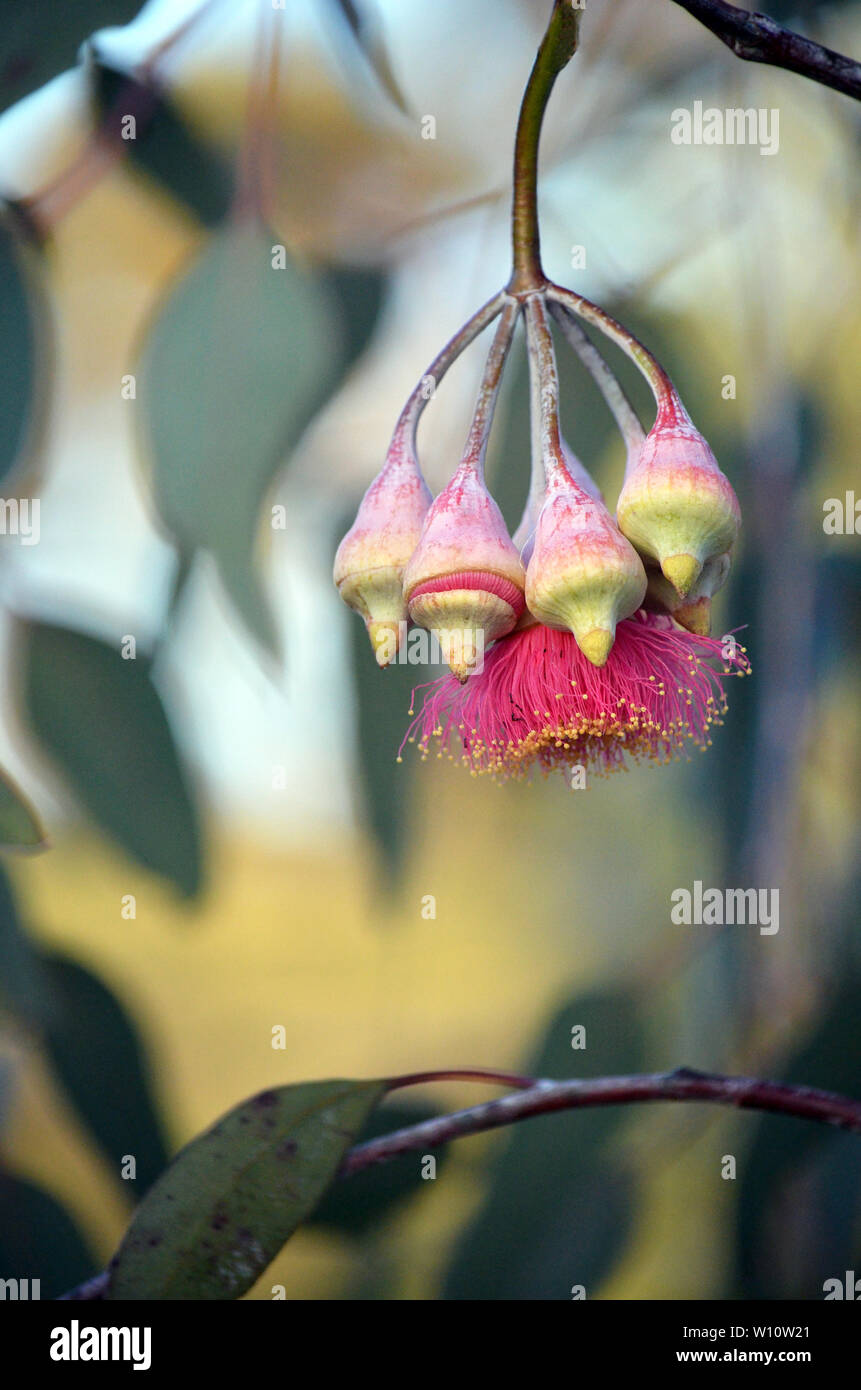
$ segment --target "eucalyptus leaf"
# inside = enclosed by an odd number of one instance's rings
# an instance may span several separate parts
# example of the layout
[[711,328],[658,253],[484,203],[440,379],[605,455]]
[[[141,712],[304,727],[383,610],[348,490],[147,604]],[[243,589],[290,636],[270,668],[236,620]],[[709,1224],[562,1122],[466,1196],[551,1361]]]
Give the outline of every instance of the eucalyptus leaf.
[[101,59],[95,46],[88,73],[100,123],[107,136],[122,140],[122,122],[129,114],[135,117],[135,138],[122,141],[122,149],[137,169],[155,180],[206,225],[216,225],[226,216],[233,199],[233,174],[222,156],[191,129],[163,90],[113,67]]
[[40,1282],[37,1291],[29,1281],[25,1296],[28,1300],[56,1298],[66,1290],[94,1276],[98,1270],[97,1261],[73,1219],[53,1195],[24,1178],[0,1169],[0,1278]]
[[3,18],[0,27],[0,109],[4,109],[75,63],[81,46],[94,30],[125,23],[133,18],[141,8],[141,0],[76,0],[73,5],[59,6],[56,0],[7,0],[3,7]]
[[297,1227],[308,1218],[335,1177],[342,1160],[385,1091],[385,1082],[336,1080],[286,1086],[263,1092],[239,1105],[181,1151],[140,1206],[112,1264],[107,1298],[117,1300],[233,1300],[247,1292]]
[[0,204],[0,395],[0,480],[4,479],[25,453],[31,454],[43,420],[46,389],[50,374],[47,362],[42,360],[49,343],[48,325],[40,277],[42,270],[36,236],[26,219],[13,204]]
[[46,847],[45,833],[35,810],[8,774],[0,768],[0,848],[15,848],[25,850],[41,849]]
[[21,923],[14,894],[7,874],[0,868],[0,1006],[28,1028],[41,1028],[51,1019],[55,1004],[51,982],[36,944],[30,937]]
[[234,220],[209,239],[202,254],[186,269],[158,310],[143,347],[138,383],[145,447],[152,464],[155,500],[163,520],[186,556],[199,548],[212,553],[226,591],[250,631],[267,650],[278,653],[276,629],[253,560],[262,502],[277,470],[337,378],[342,352],[338,310],[322,281],[297,267],[273,234],[252,219]]
[[409,800],[412,771],[410,759],[398,764],[398,747],[410,720],[409,713],[412,690],[418,682],[415,667],[395,662],[382,672],[377,664],[363,624],[352,615],[349,627],[355,686],[358,756],[366,823],[376,842],[390,889],[396,884],[403,870],[408,837]]
[[198,894],[202,881],[201,833],[196,807],[146,655],[139,652],[135,659],[123,659],[119,649],[91,636],[65,627],[30,621],[21,624],[20,635],[25,715],[37,740],[63,773],[73,792],[98,825],[139,863],[173,883],[186,897]]
[[[465,1229],[455,1248],[442,1295],[447,1300],[569,1300],[573,1285],[582,1285],[590,1300],[620,1257],[631,1232],[637,1199],[635,1177],[609,1144],[625,1115],[621,1107],[540,1116],[513,1127],[493,1168],[485,1203]],[[620,990],[576,996],[556,1013],[535,1056],[526,1063],[527,1074],[541,1076],[589,1076],[634,1073],[643,1070],[644,1049],[643,1025],[633,997]],[[586,1044],[574,1050],[572,1040]]]
[[[808,1164],[838,1162],[846,1149],[856,1149],[858,1138],[820,1125],[802,1125],[788,1116],[760,1114],[750,1124],[753,1131],[739,1173],[736,1219],[735,1284],[730,1297],[764,1299],[809,1296],[809,1290],[786,1289],[781,1260],[775,1258],[775,1235],[786,1221],[781,1212],[791,1208],[791,1190]],[[780,1079],[788,1082],[822,1088],[854,1096],[859,1094],[857,1047],[857,1021],[861,1007],[861,976],[848,970],[829,998],[817,1025],[780,1070]],[[861,1199],[861,1168],[856,1167],[853,1179],[840,1194],[845,1214],[852,1213],[857,1221]],[[847,1169],[852,1160],[851,1153],[846,1157]]]
[[[52,993],[53,1008],[42,1038],[53,1070],[75,1109],[107,1157],[118,1181],[130,1192],[140,1195],[150,1187],[169,1162],[163,1131],[150,1086],[146,1056],[136,1029],[121,1002],[101,979],[79,963],[59,955],[47,955],[41,965]],[[134,1177],[122,1175],[127,1158],[134,1158]]]

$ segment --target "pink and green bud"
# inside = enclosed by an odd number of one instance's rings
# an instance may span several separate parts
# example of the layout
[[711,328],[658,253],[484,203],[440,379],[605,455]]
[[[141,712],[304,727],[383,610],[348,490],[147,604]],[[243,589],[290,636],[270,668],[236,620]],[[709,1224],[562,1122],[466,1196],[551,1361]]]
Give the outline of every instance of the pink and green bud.
[[649,612],[668,613],[681,627],[698,636],[708,636],[711,629],[711,605],[713,596],[724,584],[729,574],[731,563],[729,553],[706,560],[700,574],[684,599],[660,570],[652,566],[646,566],[648,585],[644,606]]
[[587,493],[561,463],[549,475],[546,499],[537,524],[534,546],[526,574],[526,600],[530,613],[541,623],[552,628],[570,630],[584,656],[596,667],[604,666],[614,643],[617,622],[634,614],[641,605],[646,589],[646,576],[639,556],[615,525],[603,502]]
[[[533,474],[530,490],[522,516],[512,538],[524,564],[528,565],[532,553],[538,522],[546,497],[543,465],[539,459]],[[585,466],[563,438],[560,443],[566,466],[572,477],[588,495],[599,503],[603,503],[603,496],[595,481]]]
[[432,501],[419,541],[404,574],[403,595],[411,621],[435,633],[444,656],[455,676],[463,682],[478,667],[486,644],[511,631],[524,611],[524,571],[520,556],[509,535],[499,508],[488,492],[477,464],[469,460],[462,462],[448,486]]
[[334,561],[334,581],[343,600],[363,618],[379,665],[384,668],[395,656],[407,617],[403,594],[403,577],[408,562],[416,547],[432,499],[411,446],[397,439],[391,446],[385,465],[366,491],[353,525],[340,544]]
[[656,562],[681,598],[689,597],[706,563],[730,551],[740,527],[740,507],[730,483],[720,469],[708,443],[696,429],[678,399],[669,395],[662,400],[656,420],[635,463],[628,469],[616,511],[620,530],[643,556]]

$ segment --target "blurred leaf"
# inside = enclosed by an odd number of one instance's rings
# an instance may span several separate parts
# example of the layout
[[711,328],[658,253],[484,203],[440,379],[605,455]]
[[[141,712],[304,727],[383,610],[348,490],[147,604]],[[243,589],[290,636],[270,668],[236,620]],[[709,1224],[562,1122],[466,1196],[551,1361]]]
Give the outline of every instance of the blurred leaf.
[[277,652],[278,642],[273,619],[253,563],[261,506],[275,474],[336,379],[341,354],[336,311],[322,284],[287,260],[283,269],[272,267],[277,238],[257,224],[235,221],[210,239],[202,255],[186,271],[158,311],[143,349],[138,389],[154,471],[154,493],[164,521],[186,554],[200,547],[213,553],[226,591],[251,631],[266,649]]
[[381,88],[395,105],[406,115],[410,113],[391,66],[387,51],[380,35],[378,23],[371,13],[367,0],[334,0],[335,6],[343,19],[347,29],[372,69]]
[[6,873],[0,870],[0,1004],[26,1025],[37,1027],[47,1023],[54,1005],[51,983],[37,947],[29,938],[20,922],[14,896]]
[[[590,1299],[620,1255],[630,1231],[636,1195],[632,1177],[615,1159],[607,1144],[623,1118],[621,1107],[536,1117],[512,1129],[502,1154],[493,1166],[486,1203],[461,1236],[446,1278],[443,1298],[457,1300],[569,1300],[573,1285],[583,1285]],[[643,1066],[644,1042],[636,1005],[628,994],[607,992],[576,996],[554,1016],[542,1047],[524,1070],[535,1076],[597,1076],[641,1071]],[[572,1027],[585,1026],[586,1050],[572,1050]]]
[[[140,1197],[167,1166],[168,1152],[150,1088],[142,1045],[135,1028],[124,1007],[104,983],[82,965],[58,955],[44,957],[44,970],[56,1004],[42,1038],[54,1072],[64,1087],[74,1107],[108,1158],[118,1180]],[[131,1154],[136,1162],[136,1179],[121,1179],[122,1160]]]
[[41,418],[46,386],[50,376],[47,364],[39,360],[40,348],[47,343],[47,324],[37,267],[37,242],[26,221],[14,205],[0,203],[0,369],[0,481],[4,479],[32,442]]
[[[383,1165],[373,1166],[329,1188],[310,1220],[308,1225],[328,1227],[354,1237],[360,1237],[385,1220],[392,1210],[428,1184],[421,1176],[421,1155],[408,1154]],[[436,1118],[441,1112],[429,1106],[388,1104],[375,1109],[356,1139],[361,1143]],[[435,1156],[438,1175],[449,1152],[443,1146]]]
[[108,1297],[112,1299],[228,1300],[238,1298],[249,1289],[298,1226],[310,1215],[337,1173],[343,1157],[384,1092],[384,1083],[337,1080],[288,1086],[264,1092],[234,1108],[211,1129],[184,1148],[140,1206],[114,1260]]
[[34,809],[8,774],[0,768],[0,847],[13,847],[23,849],[39,849],[47,847],[45,833]]
[[[837,1134],[824,1126],[802,1125],[788,1117],[765,1115],[757,1118],[749,1149],[739,1167],[736,1256],[736,1298],[780,1298],[789,1296],[783,1290],[780,1263],[775,1261],[770,1238],[786,1185],[797,1178],[803,1167],[827,1147],[833,1151],[847,1140],[861,1152],[857,1137]],[[857,1020],[861,1011],[861,979],[850,975],[844,979],[812,1035],[781,1069],[782,1080],[856,1096],[860,1095],[857,1050]],[[856,1166],[855,1185],[840,1193],[846,1222],[857,1211],[861,1195],[861,1166]]]
[[197,813],[159,694],[152,681],[150,660],[139,652],[136,659],[123,659],[118,649],[88,635],[62,627],[34,622],[21,623],[24,706],[32,732],[66,777],[73,791],[100,827],[142,865],[172,882],[184,895],[193,896],[202,888],[201,839]]
[[0,1170],[0,1278],[9,1279],[40,1280],[39,1297],[44,1300],[54,1298],[98,1273],[98,1264],[71,1217],[55,1198],[41,1188],[22,1178]]
[[100,61],[97,54],[89,69],[99,121],[108,134],[119,142],[122,119],[129,114],[136,116],[136,139],[121,140],[122,148],[137,167],[156,180],[205,224],[214,225],[222,221],[228,213],[233,197],[233,173],[217,151],[206,144],[187,125],[164,92]]
[[385,278],[380,272],[356,267],[327,268],[324,279],[327,289],[338,305],[344,342],[342,371],[352,364],[367,346],[377,322],[384,298]]
[[95,29],[127,23],[141,8],[141,0],[78,0],[63,9],[53,0],[6,0],[3,9],[3,22],[0,28],[0,108],[5,108],[76,63],[80,47]]
[[394,663],[383,671],[378,667],[363,623],[351,613],[349,623],[356,694],[358,755],[366,822],[378,845],[390,887],[396,882],[402,870],[408,833],[408,805],[411,771],[408,760],[398,764],[398,747],[410,721],[409,712],[412,687],[434,675],[410,665]]

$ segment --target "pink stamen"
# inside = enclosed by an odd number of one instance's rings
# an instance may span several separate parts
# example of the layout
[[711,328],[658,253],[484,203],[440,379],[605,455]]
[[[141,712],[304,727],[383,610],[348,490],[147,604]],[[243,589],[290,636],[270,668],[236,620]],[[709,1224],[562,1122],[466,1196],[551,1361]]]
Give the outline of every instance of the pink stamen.
[[710,744],[710,726],[721,723],[726,704],[722,676],[750,672],[744,648],[735,643],[732,656],[724,657],[725,640],[696,636],[678,628],[667,616],[640,612],[618,625],[613,649],[605,666],[597,669],[582,655],[572,634],[536,624],[500,639],[486,655],[483,670],[462,685],[448,675],[424,687],[423,702],[400,747],[417,740],[424,757],[435,739],[440,750],[478,772],[489,772],[501,778],[524,776],[536,763],[545,771],[583,766],[602,773],[625,767],[626,756],[667,762],[690,742],[704,749]]

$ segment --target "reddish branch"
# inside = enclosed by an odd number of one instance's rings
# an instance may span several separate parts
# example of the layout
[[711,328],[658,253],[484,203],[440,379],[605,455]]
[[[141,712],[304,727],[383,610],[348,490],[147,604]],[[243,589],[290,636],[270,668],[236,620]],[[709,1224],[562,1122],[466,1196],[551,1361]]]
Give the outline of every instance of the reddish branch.
[[[447,1142],[537,1116],[565,1110],[654,1101],[691,1101],[706,1102],[809,1119],[861,1134],[861,1102],[841,1095],[804,1086],[775,1083],[752,1078],[706,1074],[683,1068],[668,1073],[563,1081],[533,1080],[512,1074],[478,1070],[417,1073],[390,1079],[387,1090],[442,1080],[484,1081],[518,1088],[511,1094],[491,1102],[413,1125],[354,1147],[347,1155],[337,1176],[344,1178],[404,1154],[431,1149]],[[109,1279],[106,1271],[62,1296],[63,1301],[103,1300]]]
[[776,1083],[750,1078],[705,1074],[684,1068],[668,1073],[582,1080],[538,1081],[512,1095],[397,1131],[351,1149],[339,1173],[343,1178],[407,1152],[432,1148],[445,1142],[555,1111],[652,1101],[699,1101],[775,1113],[817,1121],[861,1134],[861,1101],[808,1087]]
[[723,0],[673,0],[712,32],[741,59],[777,66],[806,77],[856,99],[861,99],[861,63],[827,48],[781,25],[767,15],[742,9]]

